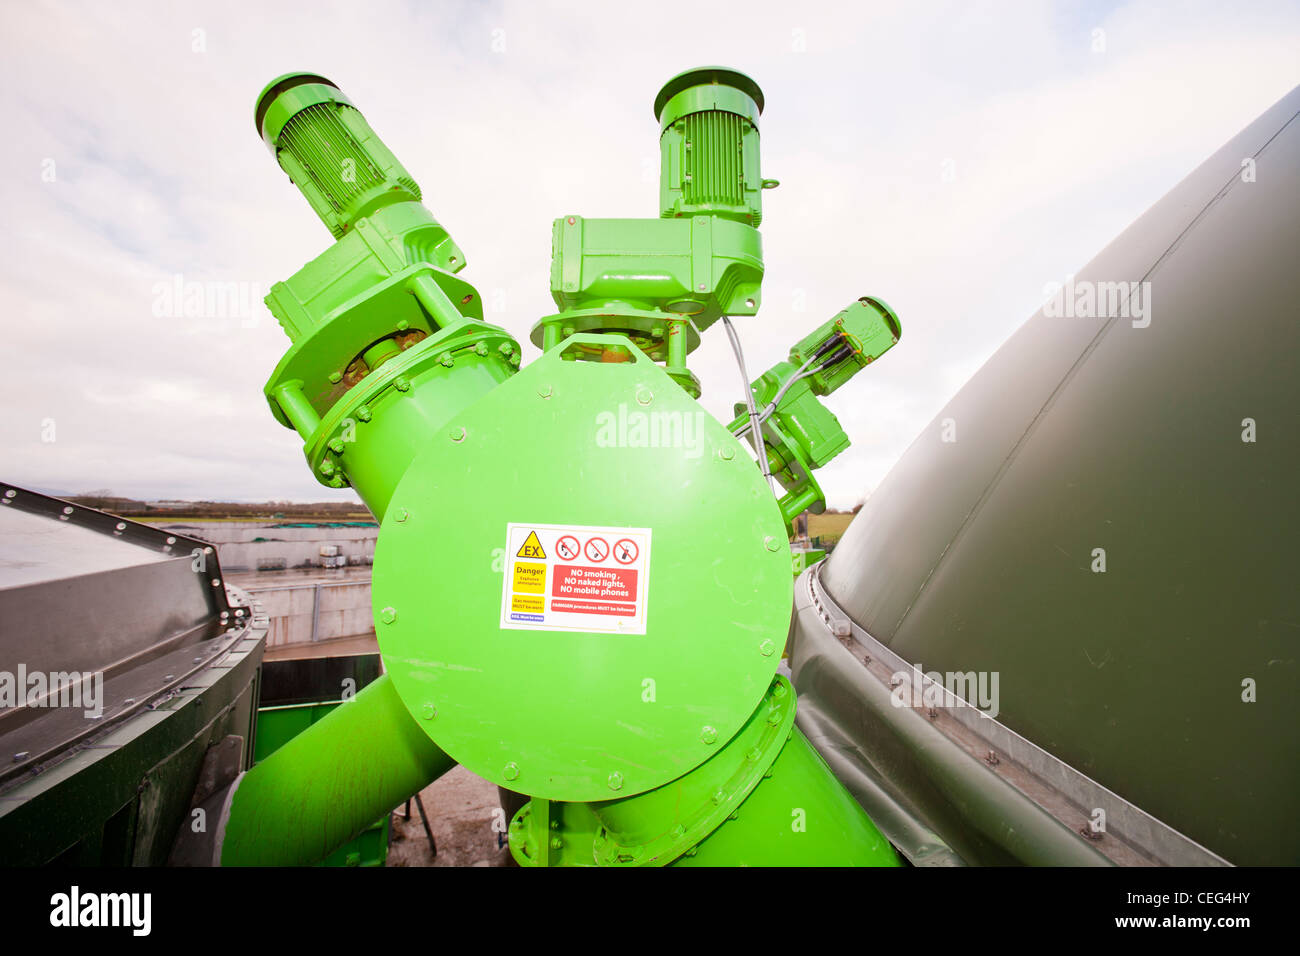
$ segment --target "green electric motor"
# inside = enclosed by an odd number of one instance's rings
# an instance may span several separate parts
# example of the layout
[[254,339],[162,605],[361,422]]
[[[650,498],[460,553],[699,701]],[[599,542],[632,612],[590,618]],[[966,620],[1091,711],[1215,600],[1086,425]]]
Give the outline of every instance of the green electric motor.
[[311,74],[300,73],[283,76],[271,82],[259,97],[255,116],[258,132],[281,166],[337,239],[350,229],[357,220],[379,208],[399,202],[420,202],[420,187],[373,131],[357,108],[330,80]]
[[764,106],[763,93],[754,81],[740,72],[715,66],[688,71],[670,80],[655,99],[654,112],[661,125],[661,215],[664,219],[707,214],[759,226],[762,220],[761,189],[774,187],[777,182],[760,179],[758,118]]

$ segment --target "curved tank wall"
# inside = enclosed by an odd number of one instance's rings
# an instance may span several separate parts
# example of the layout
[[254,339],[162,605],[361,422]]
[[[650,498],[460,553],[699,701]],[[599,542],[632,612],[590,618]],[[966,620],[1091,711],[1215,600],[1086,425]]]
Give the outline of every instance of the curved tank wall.
[[[1149,282],[1149,318],[1033,316],[986,364],[915,441],[850,526],[820,575],[827,592],[871,636],[926,670],[998,672],[1000,721],[1088,776],[1234,863],[1300,863],[1300,774],[1294,737],[1300,718],[1300,600],[1297,589],[1300,362],[1300,87],[1224,146],[1080,271],[1074,283]],[[1247,158],[1254,160],[1254,182],[1242,173]]]

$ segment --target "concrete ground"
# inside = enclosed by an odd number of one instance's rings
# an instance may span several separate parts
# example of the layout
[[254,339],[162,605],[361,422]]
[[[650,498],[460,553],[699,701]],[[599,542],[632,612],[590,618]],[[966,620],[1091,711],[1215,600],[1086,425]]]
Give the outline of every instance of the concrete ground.
[[514,865],[507,848],[502,828],[497,787],[458,765],[422,791],[421,796],[437,846],[437,855],[433,856],[415,802],[411,803],[411,819],[405,821],[401,807],[393,815],[387,866],[501,866]]

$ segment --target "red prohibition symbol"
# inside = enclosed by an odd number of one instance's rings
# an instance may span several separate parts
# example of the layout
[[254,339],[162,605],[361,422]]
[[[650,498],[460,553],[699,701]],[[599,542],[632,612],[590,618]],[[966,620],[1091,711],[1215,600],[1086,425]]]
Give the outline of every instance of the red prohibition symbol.
[[568,560],[575,558],[579,553],[579,543],[575,536],[569,535],[563,535],[558,540],[556,546],[556,551],[561,558]]
[[629,539],[624,538],[619,540],[615,543],[613,551],[615,560],[621,564],[629,565],[635,562],[639,555],[639,549],[635,542]]
[[609,553],[609,547],[607,542],[601,537],[593,537],[588,539],[584,547],[584,552],[588,560],[597,563],[604,561]]

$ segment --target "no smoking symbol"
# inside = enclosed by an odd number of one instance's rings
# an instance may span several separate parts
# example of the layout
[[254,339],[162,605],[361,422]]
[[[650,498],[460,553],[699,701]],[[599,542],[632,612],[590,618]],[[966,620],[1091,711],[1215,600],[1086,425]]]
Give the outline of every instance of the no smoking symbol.
[[629,539],[624,538],[616,542],[614,548],[614,554],[615,560],[621,564],[629,565],[635,562],[640,554],[636,543]]
[[609,548],[607,543],[603,538],[597,537],[592,537],[585,543],[584,552],[588,560],[597,563],[605,560],[609,553]]
[[566,559],[573,559],[579,554],[579,543],[577,539],[571,535],[564,535],[558,539],[556,546],[556,550],[560,557]]

